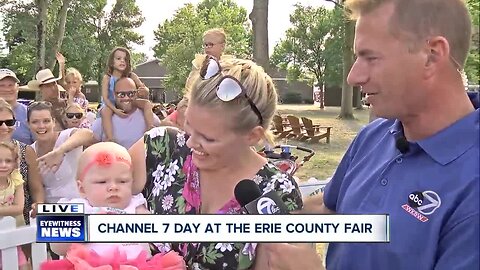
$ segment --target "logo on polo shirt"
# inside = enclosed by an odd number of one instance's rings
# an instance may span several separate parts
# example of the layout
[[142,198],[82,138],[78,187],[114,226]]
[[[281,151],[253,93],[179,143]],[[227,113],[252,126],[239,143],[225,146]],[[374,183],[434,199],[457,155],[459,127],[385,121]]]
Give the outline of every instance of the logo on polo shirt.
[[424,223],[429,220],[426,216],[433,214],[441,205],[441,201],[440,197],[436,192],[432,191],[415,191],[409,194],[407,204],[402,205],[402,207],[405,211]]
[[422,206],[424,197],[423,196],[422,192],[416,191],[409,194],[408,201],[408,205],[414,208],[417,208]]

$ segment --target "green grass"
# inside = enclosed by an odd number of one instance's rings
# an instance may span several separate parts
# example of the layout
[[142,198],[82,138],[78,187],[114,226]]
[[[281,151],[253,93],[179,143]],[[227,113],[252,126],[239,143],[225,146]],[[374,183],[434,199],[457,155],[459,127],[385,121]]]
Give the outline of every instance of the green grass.
[[291,145],[298,145],[310,148],[316,152],[315,156],[294,174],[302,181],[306,180],[311,177],[319,179],[324,179],[331,176],[334,172],[349,145],[360,129],[368,123],[368,109],[360,110],[354,110],[355,120],[341,120],[337,118],[340,111],[340,107],[327,107],[324,109],[320,109],[316,106],[312,105],[279,105],[278,111],[282,114],[291,114],[301,118],[303,116],[312,119],[314,124],[319,124],[323,126],[332,126],[331,133],[331,141],[328,145],[323,138],[319,143],[302,142],[292,139],[278,141],[277,143],[287,143]]
[[[320,179],[324,179],[332,175],[351,142],[361,128],[368,123],[369,113],[369,109],[359,110],[354,110],[355,120],[341,120],[337,118],[340,111],[340,107],[328,107],[324,109],[320,109],[316,106],[312,105],[279,105],[278,109],[281,114],[292,114],[298,117],[306,117],[311,118],[314,124],[319,124],[323,126],[331,126],[331,141],[328,145],[323,138],[319,143],[309,143],[301,142],[291,139],[278,141],[277,143],[287,143],[291,145],[299,145],[313,149],[317,153],[304,166],[297,171],[295,175],[302,181],[308,180],[311,176]],[[316,245],[316,250],[321,258],[325,258],[327,244],[321,243]]]

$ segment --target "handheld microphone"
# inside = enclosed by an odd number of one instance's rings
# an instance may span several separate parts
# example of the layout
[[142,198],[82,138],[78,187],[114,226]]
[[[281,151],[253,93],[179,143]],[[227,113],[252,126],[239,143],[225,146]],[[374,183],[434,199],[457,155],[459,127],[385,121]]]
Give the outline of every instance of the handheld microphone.
[[253,181],[249,179],[244,179],[239,182],[235,187],[234,191],[235,197],[241,206],[245,209],[247,213],[252,214],[288,214],[288,209],[284,203],[274,190],[262,195],[261,191],[257,184]]

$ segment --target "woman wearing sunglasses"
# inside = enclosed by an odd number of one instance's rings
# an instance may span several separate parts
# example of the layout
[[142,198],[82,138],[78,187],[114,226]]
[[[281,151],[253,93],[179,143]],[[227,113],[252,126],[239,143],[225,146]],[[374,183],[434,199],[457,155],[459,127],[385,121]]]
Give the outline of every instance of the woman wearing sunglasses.
[[[256,183],[263,192],[277,191],[290,210],[300,209],[303,205],[297,184],[294,179],[282,172],[254,151],[251,147],[271,138],[267,132],[276,109],[277,95],[272,79],[258,66],[249,60],[229,59],[219,64],[214,57],[207,57],[200,71],[201,78],[196,79],[189,95],[189,101],[185,116],[184,132],[172,127],[160,127],[152,129],[130,149],[133,165],[136,192],[143,191],[151,210],[157,214],[234,214],[243,213],[239,204],[234,197],[234,189],[238,182],[244,179],[250,179]],[[194,269],[248,269],[253,267],[256,243],[169,243],[157,245],[159,250],[173,249],[183,255],[188,266]]]
[[[35,204],[44,202],[44,189],[41,176],[38,169],[37,156],[32,147],[16,140],[12,138],[12,136],[18,124],[15,118],[11,105],[2,98],[0,98],[0,142],[13,143],[19,151],[19,169],[24,181],[24,206],[23,215],[17,218],[17,225],[27,224],[26,225],[30,224],[30,210],[35,209]],[[28,258],[30,257],[31,249],[29,244],[22,247],[25,254]],[[33,210],[31,216],[35,217],[36,210]]]
[[[71,199],[79,196],[76,183],[75,176],[79,157],[83,150],[82,146],[89,146],[94,142],[93,133],[88,129],[80,129],[72,128],[61,131],[55,131],[55,121],[52,106],[49,102],[39,101],[29,105],[27,112],[27,120],[30,128],[36,139],[32,146],[39,158],[39,166],[43,180],[43,184],[45,188],[45,201],[48,203],[56,203],[59,199],[64,198]],[[46,167],[46,159],[55,161],[60,160],[51,170]],[[73,139],[67,141],[68,137]]]
[[0,98],[0,142],[11,142],[19,149],[19,153],[20,167],[19,165],[20,172],[24,181],[24,187],[25,204],[23,216],[24,222],[28,225],[30,221],[29,213],[32,208],[32,204],[43,203],[44,201],[44,190],[40,173],[38,169],[37,156],[32,147],[16,140],[12,139],[12,135],[17,125],[12,108],[3,98]]

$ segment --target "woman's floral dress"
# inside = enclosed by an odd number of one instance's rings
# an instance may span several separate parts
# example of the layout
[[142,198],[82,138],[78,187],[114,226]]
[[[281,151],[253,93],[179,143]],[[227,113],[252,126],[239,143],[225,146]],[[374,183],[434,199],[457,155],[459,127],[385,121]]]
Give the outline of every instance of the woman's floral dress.
[[25,224],[28,225],[30,224],[30,211],[32,208],[32,197],[30,193],[29,180],[28,182],[29,177],[28,170],[29,170],[28,165],[26,159],[26,149],[27,145],[23,143],[16,140],[11,141],[19,150],[19,156],[20,160],[19,165],[19,170],[21,174],[24,184],[24,199],[25,197],[23,215]]
[[[177,129],[169,127],[158,127],[147,132],[144,138],[146,153],[147,181],[143,192],[150,210],[156,214],[198,214],[201,202],[198,170],[192,162],[191,151],[186,145],[187,136]],[[247,269],[253,265],[256,244],[252,243],[163,243],[156,245],[162,253],[173,249],[183,256],[189,269]],[[256,175],[253,179],[265,193],[275,189],[290,210],[302,208],[303,204],[297,183],[289,176],[284,174],[268,162]],[[233,198],[216,213],[221,214],[243,214],[240,204]]]

